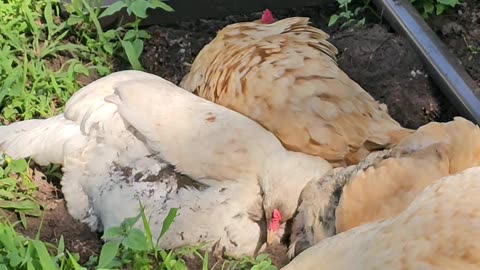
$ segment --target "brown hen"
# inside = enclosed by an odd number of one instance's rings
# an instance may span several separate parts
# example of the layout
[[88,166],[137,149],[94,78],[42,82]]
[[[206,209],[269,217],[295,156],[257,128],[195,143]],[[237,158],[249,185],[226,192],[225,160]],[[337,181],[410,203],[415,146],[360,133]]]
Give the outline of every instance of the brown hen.
[[264,13],[262,20],[232,24],[219,31],[216,37],[200,51],[193,63],[190,72],[183,79],[180,85],[206,99],[241,113],[258,122],[277,136],[287,149],[319,156],[336,165],[356,164],[372,151],[393,146],[410,131],[402,127],[388,115],[386,106],[375,101],[368,93],[352,80],[337,66],[336,59],[337,49],[326,40],[330,37],[321,30],[309,25],[309,19],[304,17],[291,17],[268,24]]

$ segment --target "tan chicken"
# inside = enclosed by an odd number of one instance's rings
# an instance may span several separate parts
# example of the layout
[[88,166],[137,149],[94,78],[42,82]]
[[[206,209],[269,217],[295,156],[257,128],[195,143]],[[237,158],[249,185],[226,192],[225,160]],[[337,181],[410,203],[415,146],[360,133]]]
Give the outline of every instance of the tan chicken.
[[241,113],[258,122],[277,136],[287,149],[319,156],[336,165],[355,164],[366,156],[369,152],[394,145],[411,131],[402,127],[388,115],[386,106],[375,101],[368,93],[352,80],[337,66],[336,59],[337,49],[326,40],[330,37],[321,30],[309,25],[309,19],[304,17],[292,17],[274,22],[268,10],[263,13],[262,20],[232,24],[219,31],[216,37],[200,51],[193,63],[190,72],[183,79],[180,85],[206,99]]
[[306,185],[300,197],[301,202],[294,220],[289,255],[295,255],[325,238],[365,224],[394,217],[404,210],[424,188],[442,177],[459,172],[471,167],[480,166],[480,128],[464,118],[457,117],[453,121],[446,123],[429,123],[408,136],[394,148],[379,157],[371,156],[357,166],[348,167],[317,181],[313,181]]
[[480,167],[476,167],[443,178],[430,185],[418,194],[411,204],[396,217],[358,227],[324,240],[303,252],[287,265],[283,270],[301,270],[320,269],[339,270],[362,269],[449,269],[453,270],[464,269],[480,269],[480,200]]
[[375,167],[371,167],[355,176],[344,188],[342,198],[336,211],[336,224],[337,232],[341,232],[365,223],[384,219],[395,215],[404,210],[418,192],[434,181],[447,175],[456,173],[465,169],[480,165],[480,129],[472,123],[462,118],[457,118],[453,121],[448,123],[431,123],[422,127],[415,133],[407,137],[392,151],[392,155],[400,157],[385,160]]

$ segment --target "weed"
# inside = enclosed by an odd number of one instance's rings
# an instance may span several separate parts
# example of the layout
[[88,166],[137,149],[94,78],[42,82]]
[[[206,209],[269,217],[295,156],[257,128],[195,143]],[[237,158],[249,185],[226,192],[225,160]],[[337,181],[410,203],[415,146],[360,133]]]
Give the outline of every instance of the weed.
[[[340,26],[341,29],[355,26],[365,25],[365,20],[364,13],[367,11],[379,18],[380,17],[375,11],[371,4],[370,0],[337,0],[338,6],[339,4],[340,13],[332,15],[329,20],[328,26],[331,26],[338,22],[343,22]],[[409,0],[422,15],[425,19],[426,18],[435,12],[436,15],[440,15],[446,10],[453,8],[459,4],[459,0]]]
[[129,16],[134,15],[134,21],[117,28],[114,32],[118,33],[128,29],[122,37],[118,36],[120,43],[129,62],[134,69],[141,70],[143,69],[139,61],[140,56],[143,50],[144,44],[144,39],[147,39],[151,36],[144,30],[140,30],[139,28],[141,20],[147,18],[147,10],[159,8],[169,12],[173,12],[173,9],[168,5],[158,0],[124,0],[115,2],[111,5],[101,14],[99,18],[112,15],[126,8],[127,13]]
[[256,270],[277,270],[277,267],[273,266],[271,261],[266,254],[260,254],[255,258],[253,258],[246,256],[243,257],[238,260],[229,260],[224,262],[221,269],[224,270],[245,269]]
[[410,4],[411,2],[415,7],[422,15],[425,18],[427,18],[434,13],[437,15],[441,15],[444,11],[457,6],[461,2],[458,0],[410,0]]
[[352,0],[337,0],[339,7],[342,11],[338,14],[334,14],[329,18],[328,26],[331,26],[336,23],[339,19],[344,21],[340,26],[340,28],[348,28],[348,27],[364,25],[365,21],[365,17],[359,20],[357,19],[369,6],[369,1],[365,2],[363,6],[357,7],[352,11],[351,8]]
[[27,225],[26,220],[26,216],[32,216],[39,217],[41,213],[40,205],[36,201],[32,195],[36,189],[36,185],[30,180],[30,174],[31,170],[29,170],[27,162],[23,159],[13,160],[6,156],[2,156],[1,160],[4,160],[3,164],[0,168],[0,208],[13,211],[19,215],[21,223],[25,228]]
[[116,52],[122,48],[133,69],[142,69],[139,58],[143,48],[143,40],[149,37],[147,32],[139,29],[140,21],[145,18],[147,9],[152,8],[162,8],[168,11],[173,11],[170,7],[158,0],[126,0],[118,2],[105,10],[102,16],[112,14],[125,6],[128,13],[134,16],[134,21],[122,27],[106,31],[102,30],[99,20],[101,9],[90,0],[74,0],[65,6],[69,15],[66,21],[61,20],[58,0],[3,0],[0,4],[0,122],[7,123],[18,120],[50,117],[62,111],[65,103],[75,91],[88,82],[82,83],[80,79],[106,75],[111,72]]
[[49,0],[38,1],[24,0],[7,0],[0,3],[0,105],[3,121],[10,121],[18,119],[28,119],[35,116],[42,117],[48,117],[55,114],[78,86],[75,82],[75,78],[80,74],[88,75],[89,68],[83,64],[78,58],[85,59],[80,57],[73,57],[69,60],[65,60],[65,56],[80,55],[87,53],[88,48],[80,44],[72,44],[64,41],[70,32],[65,22],[60,22],[57,15],[58,9],[54,2]]
[[15,224],[11,224],[6,220],[0,224],[0,270],[8,269],[12,270],[37,269],[60,270],[72,270],[87,269],[81,267],[78,263],[78,254],[72,254],[65,250],[63,237],[60,237],[58,246],[40,241],[38,232],[34,240],[16,233],[14,228]]

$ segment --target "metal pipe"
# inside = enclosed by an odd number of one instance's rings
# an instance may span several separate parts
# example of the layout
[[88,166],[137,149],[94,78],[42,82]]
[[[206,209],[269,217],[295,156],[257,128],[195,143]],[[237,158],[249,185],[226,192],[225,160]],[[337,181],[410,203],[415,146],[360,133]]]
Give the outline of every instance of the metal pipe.
[[459,112],[463,116],[480,125],[480,88],[460,63],[460,62],[448,49],[409,2],[408,0],[373,0],[377,7],[382,10],[382,14],[397,32],[403,34],[411,43],[424,62],[428,73],[446,96]]

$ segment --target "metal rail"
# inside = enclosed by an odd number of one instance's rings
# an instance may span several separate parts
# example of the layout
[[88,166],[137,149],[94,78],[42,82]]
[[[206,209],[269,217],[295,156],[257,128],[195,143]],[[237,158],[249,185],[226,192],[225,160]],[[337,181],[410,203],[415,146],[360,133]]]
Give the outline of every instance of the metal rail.
[[382,10],[383,15],[397,32],[404,35],[411,43],[424,62],[428,73],[446,96],[459,112],[463,116],[480,125],[480,88],[478,85],[466,71],[457,58],[453,55],[410,3],[408,0],[373,0],[376,6]]

